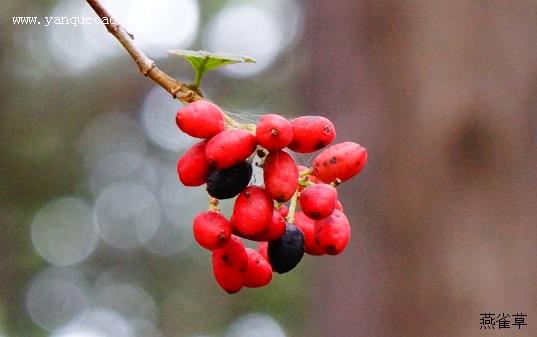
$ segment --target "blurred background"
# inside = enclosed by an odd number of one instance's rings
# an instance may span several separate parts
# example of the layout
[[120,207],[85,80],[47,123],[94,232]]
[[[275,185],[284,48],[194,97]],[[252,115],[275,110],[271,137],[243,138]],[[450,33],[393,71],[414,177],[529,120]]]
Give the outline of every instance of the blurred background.
[[[209,253],[193,243],[190,219],[207,205],[203,188],[185,189],[176,179],[175,160],[195,141],[178,132],[173,119],[180,104],[140,74],[133,62],[102,25],[45,25],[44,16],[94,16],[85,1],[1,1],[0,13],[0,337],[175,337],[480,336],[492,335],[535,336],[537,321],[537,181],[536,172],[537,108],[537,1],[342,1],[244,0],[216,1],[194,0],[102,0],[111,13],[135,36],[136,42],[164,71],[186,82],[193,78],[187,62],[166,56],[166,49],[178,48],[237,53],[255,57],[259,63],[233,66],[207,75],[202,87],[206,95],[240,120],[255,122],[258,115],[273,112],[288,116],[319,114],[330,117],[337,127],[337,141],[352,140],[369,149],[369,164],[360,176],[341,186],[340,195],[354,233],[349,247],[340,257],[305,257],[299,267],[289,274],[275,276],[269,287],[244,290],[230,297],[213,281]],[[480,329],[481,313],[525,313],[527,326],[494,332]],[[13,16],[39,16],[42,25],[14,25]],[[303,156],[298,161],[306,165],[312,156]]]

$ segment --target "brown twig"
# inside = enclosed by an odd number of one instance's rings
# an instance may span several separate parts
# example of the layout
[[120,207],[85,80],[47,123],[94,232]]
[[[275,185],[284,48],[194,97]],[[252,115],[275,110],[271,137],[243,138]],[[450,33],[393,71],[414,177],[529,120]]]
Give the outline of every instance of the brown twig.
[[[189,103],[203,98],[197,91],[193,90],[186,84],[175,79],[164,72],[157,67],[154,61],[149,58],[141,49],[134,44],[134,37],[122,26],[111,15],[103,6],[99,0],[87,0],[87,2],[101,19],[105,25],[107,30],[119,41],[137,65],[144,76],[148,77],[158,84],[167,91],[175,98],[184,103]],[[226,128],[239,128],[251,131],[252,125],[239,123],[229,116],[225,114],[225,120]]]

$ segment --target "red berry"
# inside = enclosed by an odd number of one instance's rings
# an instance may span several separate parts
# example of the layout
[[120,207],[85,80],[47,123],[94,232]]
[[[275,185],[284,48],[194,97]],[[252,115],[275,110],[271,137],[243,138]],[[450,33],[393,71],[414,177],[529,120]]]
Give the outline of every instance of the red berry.
[[268,261],[259,253],[255,250],[250,248],[246,248],[248,256],[248,266],[244,278],[244,286],[253,288],[257,287],[261,287],[266,285],[271,282],[272,276],[272,269]]
[[273,201],[263,189],[257,186],[250,186],[240,193],[235,202],[231,219],[234,233],[247,238],[260,234],[268,228],[272,220],[273,212]]
[[216,280],[220,287],[230,294],[240,291],[244,283],[245,272],[229,267],[224,261],[218,260],[213,260],[213,274]]
[[277,210],[274,210],[271,222],[267,229],[261,233],[257,235],[247,238],[255,241],[273,241],[278,239],[285,233],[286,225],[285,219],[282,216]]
[[234,269],[238,271],[245,271],[247,267],[248,257],[246,252],[245,247],[240,238],[232,234],[231,237],[222,247],[213,250],[212,254],[213,266],[217,262],[222,262],[228,267]]
[[201,141],[193,146],[180,157],[177,164],[177,170],[180,181],[186,186],[199,186],[205,183],[210,167],[209,161],[206,156],[206,141]]
[[238,164],[248,158],[254,151],[256,147],[256,139],[254,135],[244,130],[238,129],[233,129],[221,132],[209,140],[206,147],[206,153],[210,163],[220,169],[224,169]]
[[344,208],[342,204],[338,199],[336,202],[336,204],[335,209],[339,210],[343,212],[344,210]]
[[332,255],[336,255],[342,252],[348,244],[350,237],[350,226],[347,218],[341,211],[335,210],[329,217],[315,222],[315,239],[318,246],[327,254]]
[[259,242],[258,247],[257,249],[261,256],[263,256],[267,262],[269,261],[268,258],[268,251],[267,253],[268,247],[268,242]]
[[328,184],[314,184],[316,185],[311,185],[305,188],[300,194],[299,202],[304,214],[313,219],[319,220],[328,217],[335,209],[337,198],[337,192],[335,188]]
[[291,121],[293,132],[293,141],[287,146],[293,151],[301,153],[310,153],[321,149],[332,143],[336,135],[335,127],[331,121],[326,118],[319,116],[302,116]]
[[276,151],[285,148],[290,143],[293,138],[293,133],[291,125],[288,120],[279,115],[273,114],[270,114],[262,116],[256,127],[256,137],[259,144],[270,151]]
[[194,218],[193,225],[193,231],[196,241],[204,248],[211,250],[221,247],[231,238],[231,223],[223,216],[220,213],[212,211],[206,211],[201,213],[200,213]]
[[276,201],[283,202],[290,200],[297,189],[298,181],[298,169],[293,158],[287,153],[283,151],[279,151],[277,152],[271,152],[265,159],[263,167],[265,188],[268,194]]
[[192,137],[203,138],[209,138],[219,133],[224,130],[224,113],[217,105],[205,100],[199,100],[188,104],[183,107],[177,112],[176,119],[176,123],[181,130]]
[[294,224],[303,232],[304,236],[304,247],[305,253],[312,255],[323,255],[324,253],[322,249],[318,246],[315,240],[315,221],[307,216],[302,212],[299,211],[295,213],[294,220]]
[[313,169],[316,176],[322,181],[326,183],[334,182],[338,179],[345,181],[351,178],[360,172],[367,162],[367,150],[358,144],[351,142],[344,142],[332,146],[321,152],[313,161]]
[[281,204],[278,210],[278,211],[283,218],[287,217],[289,210],[289,208],[285,205]]

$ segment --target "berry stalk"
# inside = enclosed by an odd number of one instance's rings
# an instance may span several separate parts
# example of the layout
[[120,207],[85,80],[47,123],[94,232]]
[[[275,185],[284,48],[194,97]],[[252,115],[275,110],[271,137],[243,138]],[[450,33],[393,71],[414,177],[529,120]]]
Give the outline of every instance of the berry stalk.
[[299,194],[298,189],[297,189],[294,194],[290,201],[289,209],[288,214],[286,218],[286,222],[291,224],[294,223],[294,216],[296,211],[298,196]]

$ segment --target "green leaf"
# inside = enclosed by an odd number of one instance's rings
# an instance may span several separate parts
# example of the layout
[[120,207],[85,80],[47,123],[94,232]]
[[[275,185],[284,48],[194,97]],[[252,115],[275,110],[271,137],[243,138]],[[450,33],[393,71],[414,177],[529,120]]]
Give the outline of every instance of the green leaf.
[[178,56],[186,59],[193,67],[196,73],[196,77],[193,86],[197,89],[199,86],[202,78],[207,71],[213,70],[226,65],[241,63],[256,63],[255,59],[245,56],[233,54],[219,53],[212,53],[205,51],[179,50],[169,50],[168,54],[172,56]]

